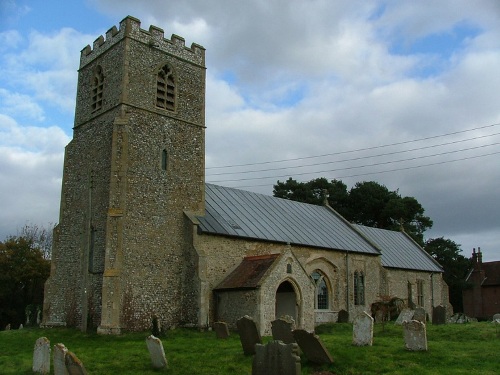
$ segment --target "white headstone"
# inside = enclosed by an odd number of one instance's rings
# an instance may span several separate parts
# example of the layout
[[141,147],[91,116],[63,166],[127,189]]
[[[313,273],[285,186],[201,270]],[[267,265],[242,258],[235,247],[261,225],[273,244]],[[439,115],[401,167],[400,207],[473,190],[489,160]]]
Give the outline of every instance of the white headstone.
[[60,343],[59,343],[55,345],[54,344],[53,355],[53,359],[54,375],[68,375],[68,370],[67,372],[65,358],[68,351],[64,344]]
[[50,374],[50,341],[45,337],[41,337],[36,340],[34,348],[33,361],[32,372],[39,374]]
[[373,342],[373,329],[374,319],[370,315],[365,312],[361,313],[363,314],[358,315],[355,319],[353,323],[353,345],[360,346],[372,346]]
[[167,362],[162,344],[161,340],[152,335],[149,335],[146,340],[148,351],[149,351],[153,367],[156,368],[163,368],[167,366]]
[[416,351],[426,351],[427,349],[426,324],[417,320],[412,320],[410,321],[404,321],[402,325],[403,325],[404,336],[405,346],[407,350]]

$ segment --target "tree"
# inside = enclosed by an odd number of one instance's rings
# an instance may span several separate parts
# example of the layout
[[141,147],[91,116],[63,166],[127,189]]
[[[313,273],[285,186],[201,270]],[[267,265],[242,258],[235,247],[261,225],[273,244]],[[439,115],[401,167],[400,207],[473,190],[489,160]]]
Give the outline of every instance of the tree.
[[425,243],[424,249],[437,261],[438,261],[444,270],[443,278],[448,285],[449,289],[450,301],[455,311],[463,312],[463,305],[462,292],[466,285],[465,279],[468,272],[472,266],[471,260],[460,254],[461,252],[460,245],[451,240],[441,237],[440,238],[428,239]]
[[25,311],[28,306],[36,305],[41,306],[43,302],[43,298],[44,284],[50,273],[50,261],[45,259],[43,250],[32,239],[18,236],[13,236],[0,243],[0,326],[3,327],[10,323],[14,327],[25,322]]
[[424,210],[420,203],[413,197],[401,197],[398,191],[391,191],[384,186],[376,182],[358,182],[349,192],[346,185],[340,180],[329,181],[325,178],[320,178],[305,182],[298,182],[290,177],[286,182],[278,181],[274,188],[274,196],[313,204],[322,204],[325,190],[327,192],[329,205],[351,222],[383,229],[396,230],[404,229],[414,240],[423,246],[423,233],[433,225],[432,220],[424,214]]

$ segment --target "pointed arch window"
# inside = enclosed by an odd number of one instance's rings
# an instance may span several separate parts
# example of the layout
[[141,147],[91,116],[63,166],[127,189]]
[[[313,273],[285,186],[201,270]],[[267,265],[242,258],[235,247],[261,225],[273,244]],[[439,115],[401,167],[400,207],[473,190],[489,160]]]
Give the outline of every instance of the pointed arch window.
[[315,296],[315,308],[321,310],[325,310],[329,309],[329,292],[327,284],[325,275],[318,270],[316,270],[310,275],[316,287]]
[[157,77],[157,84],[156,105],[157,107],[168,110],[173,111],[175,110],[176,93],[175,80],[172,69],[168,65],[164,65],[158,72]]
[[103,87],[104,77],[102,68],[99,64],[94,71],[94,75],[92,81],[92,112],[96,112],[102,108],[103,100]]
[[355,271],[354,276],[354,304],[357,305],[364,305],[365,303],[365,278],[363,272],[357,271]]

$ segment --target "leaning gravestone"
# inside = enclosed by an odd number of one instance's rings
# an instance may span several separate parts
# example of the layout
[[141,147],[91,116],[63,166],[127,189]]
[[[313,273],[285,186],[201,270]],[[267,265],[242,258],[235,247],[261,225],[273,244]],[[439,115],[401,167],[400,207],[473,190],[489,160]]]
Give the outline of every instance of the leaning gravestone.
[[424,323],[426,322],[426,312],[424,308],[420,307],[419,307],[415,309],[414,314],[412,319],[415,320],[417,320]]
[[323,344],[319,337],[313,333],[310,333],[306,331],[301,329],[293,330],[293,336],[295,340],[298,344],[300,348],[310,362],[319,363],[317,364],[326,363],[333,363],[333,359],[328,351]]
[[425,323],[417,320],[412,320],[410,321],[404,321],[402,325],[403,325],[404,336],[405,346],[407,350],[414,351],[427,351],[427,345],[426,328]]
[[291,317],[282,317],[271,322],[272,334],[274,340],[279,340],[286,344],[294,343],[295,341],[292,331],[293,331],[295,322]]
[[255,354],[255,345],[262,343],[261,337],[258,331],[256,324],[252,318],[246,315],[237,321],[237,327],[243,349],[245,355],[251,355]]
[[223,322],[214,322],[213,328],[216,334],[216,337],[219,339],[226,339],[230,336],[229,331],[227,323]]
[[276,340],[270,342],[266,345],[256,344],[255,349],[256,353],[253,360],[252,369],[252,375],[301,375],[301,366],[300,357],[298,353],[298,346],[296,343],[286,344],[280,341]]
[[65,356],[65,362],[67,373],[70,375],[87,375],[87,372],[82,362],[77,358],[75,354],[69,351],[68,351]]
[[148,350],[150,354],[151,359],[153,368],[159,369],[167,366],[167,362],[161,340],[153,335],[149,335],[146,340]]
[[446,307],[441,305],[433,307],[432,320],[432,324],[435,325],[439,325],[446,324]]
[[34,348],[33,358],[33,362],[32,371],[38,374],[50,374],[50,341],[45,337],[41,337],[36,340]]
[[349,313],[345,310],[340,310],[338,313],[338,323],[348,323],[349,321]]
[[55,345],[54,344],[53,353],[53,359],[54,375],[68,375],[68,370],[67,372],[65,358],[68,351],[64,344],[60,343],[59,343]]
[[414,310],[408,309],[403,309],[400,313],[398,317],[395,322],[396,325],[401,325],[404,321],[408,321],[412,320],[414,314]]
[[372,346],[373,342],[373,328],[374,320],[370,315],[365,312],[361,313],[363,314],[358,315],[355,319],[353,323],[353,345],[358,346]]

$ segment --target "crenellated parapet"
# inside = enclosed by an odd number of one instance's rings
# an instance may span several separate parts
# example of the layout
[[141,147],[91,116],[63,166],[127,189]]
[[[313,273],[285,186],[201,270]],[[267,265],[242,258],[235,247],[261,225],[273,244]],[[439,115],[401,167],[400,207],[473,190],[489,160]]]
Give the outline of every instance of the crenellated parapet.
[[174,34],[173,33],[170,39],[165,38],[163,29],[151,25],[148,30],[141,29],[141,24],[140,20],[131,16],[128,16],[120,22],[119,29],[115,25],[106,32],[105,37],[101,35],[93,42],[93,46],[88,45],[81,51],[80,68],[86,65],[115,45],[127,37],[148,45],[153,48],[182,57],[182,58],[195,64],[205,66],[205,47],[192,42],[191,47],[186,47],[184,38]]

